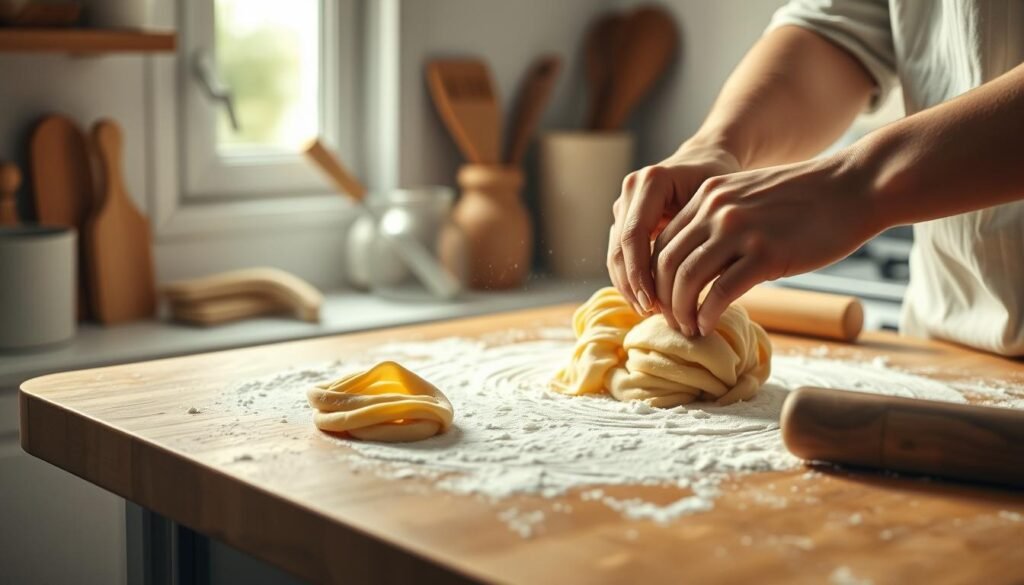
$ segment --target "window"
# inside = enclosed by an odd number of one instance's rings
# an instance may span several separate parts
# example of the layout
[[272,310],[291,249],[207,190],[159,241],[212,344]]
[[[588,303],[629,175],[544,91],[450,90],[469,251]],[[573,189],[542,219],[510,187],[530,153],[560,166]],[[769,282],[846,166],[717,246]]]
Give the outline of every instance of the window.
[[[217,111],[216,143],[218,153],[224,156],[248,156],[262,154],[277,154],[319,132],[320,48],[321,44],[319,4],[316,0],[300,0],[286,3],[275,0],[215,0],[215,66],[233,93],[233,112],[223,109]],[[235,114],[237,121],[232,120],[231,113]]]
[[339,104],[342,62],[339,56],[338,0],[195,0],[183,3],[183,53],[179,63],[182,88],[179,147],[183,173],[183,195],[187,198],[213,199],[262,198],[327,192],[322,178],[301,157],[299,148],[304,141],[318,135],[336,144],[341,124],[339,110],[348,104]]

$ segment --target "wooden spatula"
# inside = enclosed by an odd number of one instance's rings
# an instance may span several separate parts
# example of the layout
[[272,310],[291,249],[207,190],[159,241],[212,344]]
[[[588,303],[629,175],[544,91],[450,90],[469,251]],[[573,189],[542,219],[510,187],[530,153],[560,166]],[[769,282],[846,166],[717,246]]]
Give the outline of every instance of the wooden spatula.
[[6,162],[0,163],[0,226],[13,226],[18,225],[19,221],[16,196],[17,191],[20,186],[22,178],[21,172],[14,163]]
[[556,55],[547,55],[537,59],[531,66],[522,83],[516,105],[515,114],[511,128],[509,145],[505,161],[514,166],[521,163],[531,139],[546,107],[561,69],[561,59]]
[[678,44],[678,33],[671,15],[665,10],[658,7],[649,6],[639,8],[628,15],[624,23],[620,45],[613,56],[611,80],[609,90],[603,101],[596,128],[603,130],[616,130],[624,126],[635,107],[646,95],[665,71],[675,55]]
[[467,59],[438,59],[427,63],[427,81],[435,105],[442,119],[465,157],[472,163],[492,164],[500,162],[501,124],[501,115],[489,69],[482,60],[465,58]]
[[[30,170],[35,193],[35,200],[39,223],[71,227],[77,230],[81,241],[83,229],[94,203],[94,185],[87,142],[83,133],[73,121],[64,116],[55,114],[44,117],[35,127],[30,142]],[[79,244],[78,311],[80,319],[88,318],[89,314],[85,280],[89,259],[84,252],[85,247]]]
[[622,38],[624,16],[619,13],[608,13],[601,17],[591,25],[585,36],[584,47],[585,72],[587,84],[587,109],[584,121],[585,128],[596,129],[601,108],[608,92],[611,79],[613,55],[617,54]]
[[95,317],[102,323],[109,324],[150,317],[155,314],[156,306],[155,278],[152,257],[150,227],[148,221],[136,208],[125,189],[121,169],[123,139],[120,127],[113,120],[101,120],[93,126],[92,139],[100,158],[104,184],[98,200],[97,211],[87,226],[85,241],[90,259],[89,280]]

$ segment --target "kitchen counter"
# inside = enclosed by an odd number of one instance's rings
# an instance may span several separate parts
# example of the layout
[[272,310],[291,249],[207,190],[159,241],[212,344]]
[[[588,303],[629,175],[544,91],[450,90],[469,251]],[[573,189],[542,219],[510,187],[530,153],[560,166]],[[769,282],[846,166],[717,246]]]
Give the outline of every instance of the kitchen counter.
[[[1018,583],[1024,581],[1024,494],[1007,490],[837,470],[756,473],[736,478],[711,509],[664,524],[630,519],[577,493],[548,499],[535,495],[515,498],[521,508],[569,505],[572,512],[556,514],[542,534],[528,540],[508,529],[498,518],[502,503],[436,491],[427,481],[384,477],[339,463],[336,450],[348,447],[323,440],[308,420],[279,421],[272,413],[235,412],[229,416],[246,429],[244,444],[235,436],[210,434],[207,417],[187,413],[188,404],[210,402],[236,381],[272,374],[297,364],[329,361],[389,341],[456,336],[477,337],[510,330],[568,325],[571,305],[221,352],[47,376],[24,383],[21,394],[22,444],[26,451],[173,520],[314,582],[422,582],[475,580],[518,583],[729,582],[839,582]],[[829,351],[867,359],[882,355],[895,368],[943,367],[997,381],[1024,377],[1024,364],[942,343],[910,340],[885,332],[869,332],[858,345],[824,344]],[[822,351],[822,342],[773,335],[778,355]],[[615,497],[628,498],[646,488],[619,486]]]
[[509,291],[484,292],[470,291],[454,302],[407,302],[390,300],[350,290],[326,294],[320,323],[312,324],[285,317],[263,317],[208,328],[166,321],[146,321],[107,327],[93,323],[80,324],[76,338],[66,343],[33,351],[15,352],[0,352],[0,392],[32,377],[54,372],[301,339],[520,309],[584,300],[605,282],[569,281],[541,277],[530,280],[523,288]]

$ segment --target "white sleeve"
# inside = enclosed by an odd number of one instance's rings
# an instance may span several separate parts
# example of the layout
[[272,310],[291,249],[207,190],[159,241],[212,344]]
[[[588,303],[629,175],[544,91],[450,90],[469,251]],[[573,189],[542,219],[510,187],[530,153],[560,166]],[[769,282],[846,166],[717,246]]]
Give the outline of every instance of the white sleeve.
[[775,13],[766,32],[788,25],[800,26],[817,33],[846,50],[858,60],[873,78],[876,84],[876,91],[869,105],[869,111],[877,108],[888,94],[898,83],[895,68],[895,53],[888,1],[884,0],[791,0]]

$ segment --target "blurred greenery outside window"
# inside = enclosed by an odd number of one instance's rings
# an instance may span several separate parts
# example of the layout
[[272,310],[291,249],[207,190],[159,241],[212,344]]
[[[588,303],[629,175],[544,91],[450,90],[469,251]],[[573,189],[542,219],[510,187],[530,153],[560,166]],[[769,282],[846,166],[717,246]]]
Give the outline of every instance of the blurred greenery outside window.
[[233,129],[226,111],[218,110],[216,120],[216,151],[226,156],[247,156],[294,152],[302,141],[318,134],[320,126],[321,40],[321,0],[215,0],[215,58],[219,73],[233,93],[239,129]]

